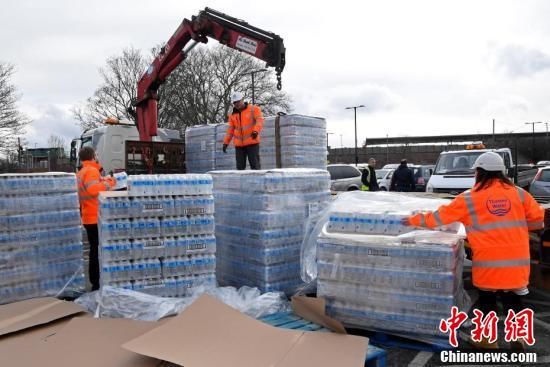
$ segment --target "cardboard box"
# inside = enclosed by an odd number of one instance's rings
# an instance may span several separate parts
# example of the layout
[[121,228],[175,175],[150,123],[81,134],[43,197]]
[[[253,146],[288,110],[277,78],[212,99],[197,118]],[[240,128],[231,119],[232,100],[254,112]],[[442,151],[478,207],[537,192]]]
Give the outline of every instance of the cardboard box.
[[[0,366],[35,367],[158,367],[167,365],[164,361],[187,367],[216,367],[220,366],[259,367],[329,366],[356,367],[363,366],[367,352],[368,338],[331,333],[309,332],[280,329],[265,324],[247,316],[205,294],[178,316],[157,322],[149,322],[124,319],[94,319],[90,317],[71,317],[75,315],[85,315],[77,304],[50,298],[30,300],[0,307],[0,345]],[[297,307],[315,313],[321,310],[319,300],[311,299],[299,299]],[[321,320],[331,326],[331,321]]]
[[309,332],[279,329],[265,324],[247,316],[207,295],[203,295],[178,316],[168,320],[162,325],[124,344],[123,348],[136,353],[187,367],[217,367],[221,366],[262,367],[326,366],[355,367],[363,366],[367,352],[368,338],[332,333]]
[[79,306],[71,302],[60,301],[54,298],[37,298],[0,306],[0,366],[8,366],[27,367],[41,365],[41,361],[36,359],[35,355],[41,355],[48,350],[48,340],[69,323],[71,317],[75,315],[84,315],[84,310]]
[[291,306],[294,313],[309,321],[320,325],[337,333],[344,334],[348,334],[342,323],[326,315],[325,311],[326,303],[325,299],[301,296],[293,296],[291,299]]
[[66,326],[47,342],[49,348],[40,350],[36,355],[36,360],[41,362],[40,367],[62,367],[157,367],[161,365],[161,361],[134,353],[122,348],[121,344],[131,339],[143,334],[154,328],[159,326],[159,322],[152,322],[123,319],[106,319],[81,318],[77,317],[72,319]]
[[36,326],[46,324],[65,317],[79,313],[84,312],[84,309],[72,302],[63,301],[55,298],[48,297],[32,299],[0,306],[0,336],[6,335],[15,332]]

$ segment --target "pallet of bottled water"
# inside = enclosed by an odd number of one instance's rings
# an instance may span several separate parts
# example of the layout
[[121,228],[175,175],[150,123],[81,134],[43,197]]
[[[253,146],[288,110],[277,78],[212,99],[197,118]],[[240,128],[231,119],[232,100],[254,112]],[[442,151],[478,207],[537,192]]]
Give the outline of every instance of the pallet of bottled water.
[[304,237],[306,221],[318,215],[330,202],[329,179],[328,171],[315,169],[274,169],[259,171],[212,171],[216,209],[217,277],[220,284],[239,287],[244,285],[257,287],[263,291],[282,291],[290,293],[303,284],[300,278],[300,247]]
[[[436,209],[448,201],[432,199],[422,199],[395,193],[354,192],[339,195],[323,216],[309,238],[304,241],[305,268],[314,262],[318,286],[317,294],[327,300],[327,313],[349,326],[394,333],[434,343],[444,336],[438,331],[439,320],[448,316],[452,306],[457,306],[462,310],[467,310],[471,303],[462,285],[462,273],[464,254],[462,228],[456,224],[430,230],[421,230],[403,225],[403,219],[420,211]],[[313,241],[315,252],[307,252],[307,246]]]
[[0,174],[0,304],[8,303],[35,297],[72,295],[84,290],[83,263],[81,225],[76,179],[75,174],[61,173],[41,173],[37,174]]
[[326,169],[327,159],[326,121],[320,118],[294,114],[276,117],[268,117],[265,119],[262,133],[262,142],[260,146],[260,154],[262,167],[269,169],[277,167],[277,151],[280,156],[280,165],[285,168],[300,167],[305,167]]
[[185,144],[186,164],[187,172],[194,173],[205,173],[214,169],[215,169],[216,147],[216,125],[212,124],[205,124],[188,127],[185,132]]
[[227,133],[228,127],[229,129],[229,124],[226,123],[222,124],[217,124],[215,128],[216,133],[215,137],[216,141],[215,150],[215,170],[236,170],[235,147],[233,143],[228,145],[226,153],[223,152],[224,139]]
[[225,124],[214,124],[198,125],[187,128],[185,137],[186,143],[186,158],[187,172],[194,173],[205,173],[214,170],[225,170],[236,169],[235,148],[233,143],[228,145],[226,153],[223,152],[223,143],[229,126],[226,122]]
[[180,297],[188,295],[193,287],[204,286],[215,286],[216,246],[214,219],[214,198],[212,194],[212,179],[210,175],[200,174],[179,175],[144,175],[128,176],[128,192],[104,192],[99,195],[99,212],[101,284],[136,290],[154,295],[172,297]]

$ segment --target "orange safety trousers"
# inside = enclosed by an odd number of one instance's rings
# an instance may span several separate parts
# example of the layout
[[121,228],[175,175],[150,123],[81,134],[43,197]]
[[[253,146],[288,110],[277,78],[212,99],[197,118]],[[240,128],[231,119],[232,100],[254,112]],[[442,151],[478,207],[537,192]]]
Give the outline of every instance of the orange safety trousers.
[[442,206],[433,212],[415,215],[408,218],[409,224],[414,226],[432,228],[454,222],[460,222],[464,224],[469,242],[473,253],[472,269],[473,285],[484,290],[510,290],[523,288],[528,285],[530,269],[529,236],[527,231],[543,228],[544,210],[533,198],[530,194],[518,187],[503,184],[497,180],[493,180],[489,187],[476,191],[477,186],[456,197],[450,204]]

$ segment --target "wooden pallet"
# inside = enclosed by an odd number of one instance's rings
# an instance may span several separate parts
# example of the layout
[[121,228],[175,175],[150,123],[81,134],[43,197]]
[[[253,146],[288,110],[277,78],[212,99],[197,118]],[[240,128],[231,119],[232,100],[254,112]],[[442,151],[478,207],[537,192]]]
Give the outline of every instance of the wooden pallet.
[[[322,326],[306,320],[290,312],[281,312],[261,317],[260,320],[270,325],[287,329],[310,331],[331,332],[330,330]],[[384,350],[373,345],[369,344],[365,363],[365,367],[386,367],[387,352]]]

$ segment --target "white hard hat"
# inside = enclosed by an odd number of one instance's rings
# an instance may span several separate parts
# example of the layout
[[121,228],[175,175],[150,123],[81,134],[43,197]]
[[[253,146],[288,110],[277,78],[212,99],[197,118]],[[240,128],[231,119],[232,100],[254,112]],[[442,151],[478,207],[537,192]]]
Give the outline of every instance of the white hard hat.
[[481,168],[487,171],[500,171],[506,174],[506,170],[503,159],[500,155],[494,152],[486,152],[479,156],[476,160],[473,166],[474,169]]
[[231,96],[231,103],[236,103],[234,102],[240,101],[244,98],[243,94],[240,92],[234,92]]

